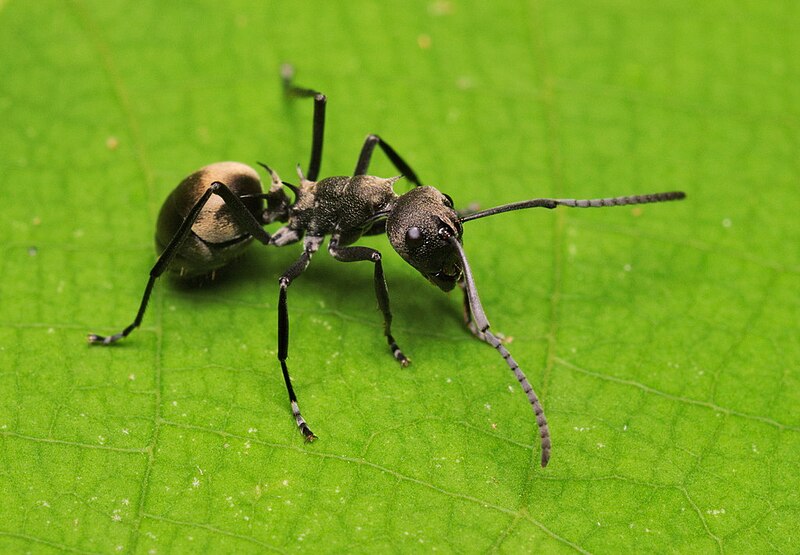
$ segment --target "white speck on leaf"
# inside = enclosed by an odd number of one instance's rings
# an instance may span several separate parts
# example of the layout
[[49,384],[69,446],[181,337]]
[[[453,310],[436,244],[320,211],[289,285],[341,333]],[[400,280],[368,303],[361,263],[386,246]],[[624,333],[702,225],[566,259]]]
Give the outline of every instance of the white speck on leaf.
[[428,12],[432,15],[437,16],[444,16],[451,15],[454,11],[454,7],[452,2],[448,0],[437,0],[429,4],[428,8]]
[[472,77],[468,76],[460,76],[456,81],[456,85],[459,89],[463,90],[467,90],[471,89],[475,87],[475,81]]

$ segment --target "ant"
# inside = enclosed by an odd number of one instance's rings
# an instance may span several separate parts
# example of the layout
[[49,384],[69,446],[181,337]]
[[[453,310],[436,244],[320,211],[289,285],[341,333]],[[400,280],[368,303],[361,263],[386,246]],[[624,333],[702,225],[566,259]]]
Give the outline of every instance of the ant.
[[[464,321],[471,333],[497,350],[523,389],[534,412],[540,436],[542,467],[546,466],[550,458],[551,442],[547,420],[540,402],[529,381],[501,340],[493,334],[481,303],[462,243],[463,223],[509,211],[532,208],[624,206],[684,199],[683,191],[586,200],[537,198],[477,211],[456,212],[451,197],[430,186],[424,186],[417,175],[387,142],[374,133],[367,136],[352,176],[335,176],[318,180],[322,154],[327,97],[322,92],[293,85],[294,68],[286,63],[280,70],[286,97],[312,97],[314,102],[311,156],[305,176],[298,164],[299,186],[283,182],[275,171],[260,163],[270,176],[270,188],[264,193],[257,171],[239,162],[220,162],[203,167],[183,180],[169,195],[159,213],[155,239],[160,256],[152,268],[135,320],[120,332],[112,336],[88,335],[89,344],[110,345],[127,336],[141,324],[156,279],[167,269],[185,279],[211,274],[241,254],[254,240],[266,245],[281,247],[302,241],[303,252],[279,278],[278,326],[278,357],[296,424],[308,442],[317,439],[301,414],[288,369],[289,321],[286,290],[305,269],[328,235],[328,253],[341,262],[370,261],[374,266],[374,288],[384,324],[384,333],[393,357],[405,368],[410,362],[392,335],[389,296],[379,250],[353,244],[362,236],[387,233],[389,241],[399,255],[439,289],[448,293],[458,285],[463,292]],[[392,186],[401,177],[382,178],[366,174],[376,145],[380,147],[399,172],[416,187],[399,196]],[[271,235],[262,227],[275,221],[285,224]],[[286,193],[288,188],[295,196],[292,202]]]

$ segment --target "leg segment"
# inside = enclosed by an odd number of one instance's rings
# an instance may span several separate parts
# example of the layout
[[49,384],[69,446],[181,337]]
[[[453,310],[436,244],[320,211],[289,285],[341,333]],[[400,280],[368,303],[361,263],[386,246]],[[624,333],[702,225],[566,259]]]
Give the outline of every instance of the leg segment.
[[403,353],[397,344],[391,333],[392,315],[390,309],[388,290],[383,271],[380,251],[362,246],[338,247],[338,237],[333,237],[329,244],[329,253],[336,259],[343,262],[370,261],[374,263],[374,287],[377,300],[384,319],[384,332],[393,355],[396,360],[404,367],[409,365],[410,361]]
[[416,186],[423,186],[416,174],[403,158],[387,143],[379,136],[375,134],[369,134],[365,140],[353,175],[366,175],[374,149],[378,144],[399,172]]
[[322,156],[323,143],[325,120],[325,112],[327,99],[325,95],[316,90],[299,87],[292,83],[294,76],[294,68],[289,64],[284,64],[281,69],[281,75],[283,82],[285,94],[289,97],[313,97],[314,103],[312,142],[311,156],[306,177],[309,181],[316,181],[319,175]]
[[310,429],[301,414],[286,363],[288,355],[289,331],[289,324],[287,300],[287,289],[294,279],[298,277],[307,267],[313,254],[317,251],[323,239],[322,237],[306,237],[304,244],[304,251],[291,267],[278,279],[280,287],[278,313],[278,356],[290,401],[292,412],[300,431],[308,442],[317,438]]
[[87,339],[90,344],[109,345],[128,336],[135,328],[139,327],[145,313],[156,279],[167,269],[191,231],[192,227],[209,198],[214,194],[220,196],[229,207],[237,222],[245,231],[264,244],[269,244],[270,236],[262,227],[235,193],[222,183],[214,181],[195,204],[151,270],[149,278],[136,316],[133,322],[120,332],[110,336],[103,336],[95,334],[88,334]]

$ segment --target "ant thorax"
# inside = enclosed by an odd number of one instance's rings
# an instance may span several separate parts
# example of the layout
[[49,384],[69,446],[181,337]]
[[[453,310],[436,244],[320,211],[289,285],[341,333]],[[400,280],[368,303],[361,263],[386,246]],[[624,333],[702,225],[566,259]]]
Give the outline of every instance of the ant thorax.
[[397,197],[391,186],[399,177],[385,178],[365,175],[329,177],[316,182],[304,181],[297,192],[297,199],[290,209],[288,227],[303,231],[312,236],[321,236],[337,233],[352,240],[358,239],[376,213],[383,212]]

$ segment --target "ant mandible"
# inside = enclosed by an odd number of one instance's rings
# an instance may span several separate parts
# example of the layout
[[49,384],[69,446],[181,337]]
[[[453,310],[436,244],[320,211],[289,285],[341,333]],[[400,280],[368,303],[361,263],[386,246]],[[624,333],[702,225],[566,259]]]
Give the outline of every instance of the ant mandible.
[[[547,420],[540,402],[529,381],[500,339],[493,334],[481,303],[462,243],[463,223],[501,213],[530,208],[622,206],[684,199],[683,191],[586,200],[538,198],[471,212],[456,212],[451,198],[433,187],[425,186],[404,159],[378,135],[369,134],[363,145],[353,175],[318,179],[322,155],[327,96],[318,91],[293,85],[294,68],[286,63],[281,70],[285,94],[290,97],[312,97],[314,104],[311,157],[305,176],[298,165],[299,186],[284,182],[267,165],[259,164],[270,174],[271,186],[265,194],[256,170],[239,162],[222,162],[203,167],[183,180],[168,196],[158,215],[156,241],[159,258],[152,268],[135,320],[119,333],[110,336],[88,335],[89,344],[110,345],[125,337],[141,324],[156,279],[167,269],[185,279],[210,274],[240,255],[253,240],[280,248],[303,240],[303,252],[279,278],[278,326],[278,357],[296,424],[308,442],[317,439],[300,412],[286,362],[289,342],[287,288],[307,267],[313,255],[329,235],[328,253],[341,262],[371,261],[374,265],[374,288],[384,323],[384,333],[394,358],[405,368],[410,362],[391,334],[392,313],[379,250],[353,244],[362,236],[387,232],[390,243],[401,257],[445,293],[457,285],[463,290],[464,320],[472,334],[498,351],[521,385],[535,414],[541,445],[541,466],[546,466],[550,458],[551,442]],[[392,189],[399,177],[385,178],[366,175],[376,145],[380,147],[398,171],[416,187],[399,196]],[[275,221],[286,224],[271,235],[262,227]],[[295,200],[291,201],[284,189],[292,191]]]

